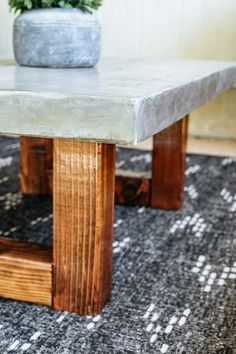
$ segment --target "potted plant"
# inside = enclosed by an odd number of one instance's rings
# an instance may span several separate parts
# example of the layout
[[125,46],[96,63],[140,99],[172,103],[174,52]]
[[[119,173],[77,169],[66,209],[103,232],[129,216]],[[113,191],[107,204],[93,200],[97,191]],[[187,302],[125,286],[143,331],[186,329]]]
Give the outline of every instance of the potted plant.
[[19,65],[61,68],[84,67],[93,67],[98,61],[100,56],[101,40],[101,28],[98,21],[91,11],[100,7],[103,0],[9,0],[10,9],[22,12],[14,21],[14,33],[13,38],[15,59]]

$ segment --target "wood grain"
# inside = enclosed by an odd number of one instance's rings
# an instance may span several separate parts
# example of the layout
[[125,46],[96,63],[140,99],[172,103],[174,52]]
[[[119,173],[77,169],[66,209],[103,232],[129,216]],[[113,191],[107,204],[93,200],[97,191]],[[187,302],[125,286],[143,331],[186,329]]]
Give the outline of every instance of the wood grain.
[[153,137],[153,149],[152,172],[151,195],[151,207],[170,210],[176,210],[182,207],[185,170],[186,148],[187,135],[188,121],[188,117],[185,117]]
[[48,305],[51,305],[52,294],[51,296],[52,288],[52,248],[49,246],[22,242],[2,237],[0,240],[0,296],[12,299]]
[[[153,137],[153,148],[152,177],[150,181],[150,178],[129,174],[123,175],[117,174],[115,186],[115,200],[116,204],[147,206],[149,205],[154,208],[176,210],[181,207],[183,199],[184,175],[187,135],[188,117],[185,118],[174,124]],[[52,194],[53,187],[52,154],[52,142],[50,139],[24,138],[21,138],[21,189],[24,193],[41,194]]]
[[54,139],[53,191],[54,235],[53,295],[53,305],[56,309],[79,313],[83,315],[94,315],[100,312],[110,296],[112,271],[112,252],[114,205],[115,157],[115,145],[110,145],[99,143]]
[[128,171],[118,170],[120,171],[116,171],[115,195],[115,204],[122,204],[132,206],[148,206],[150,203],[150,186],[151,176],[147,173]]
[[[116,171],[115,182],[115,204],[134,206],[148,206],[150,203],[150,193],[151,179],[151,175],[143,172],[137,173],[132,172],[134,171],[128,171],[120,170]],[[52,194],[53,184],[53,175],[52,170],[46,170],[47,178],[50,194]]]
[[41,138],[25,137],[20,137],[20,189],[22,193],[39,195],[40,194],[49,194],[50,192],[48,182],[47,170],[52,170],[52,148],[53,144],[52,139]]

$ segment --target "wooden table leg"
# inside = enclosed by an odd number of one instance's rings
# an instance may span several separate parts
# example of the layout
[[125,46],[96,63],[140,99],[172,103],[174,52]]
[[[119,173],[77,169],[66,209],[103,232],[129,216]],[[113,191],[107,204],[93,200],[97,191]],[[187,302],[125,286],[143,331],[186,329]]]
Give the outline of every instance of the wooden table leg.
[[54,308],[78,313],[82,315],[94,315],[100,312],[110,296],[112,269],[112,250],[114,203],[115,166],[115,145],[59,139],[54,139],[53,182],[54,239],[53,244],[54,261],[53,266],[53,304]]
[[50,194],[47,171],[52,169],[52,139],[39,138],[27,137],[20,137],[20,192],[27,194]]
[[[116,179],[115,194],[117,204],[148,206],[149,205],[154,208],[176,210],[180,208],[182,204],[183,198],[184,174],[186,149],[188,117],[186,117],[154,136],[153,141],[153,151],[152,178],[143,174],[130,176],[118,174]],[[52,194],[53,185],[52,180],[52,139],[48,139],[21,137],[21,163],[20,184],[22,193],[35,194]]]
[[151,193],[151,199],[150,206],[154,208],[176,210],[181,207],[183,199],[183,194],[185,170],[186,149],[188,118],[187,116],[181,120],[173,124],[169,127],[153,137],[153,153],[152,170]]

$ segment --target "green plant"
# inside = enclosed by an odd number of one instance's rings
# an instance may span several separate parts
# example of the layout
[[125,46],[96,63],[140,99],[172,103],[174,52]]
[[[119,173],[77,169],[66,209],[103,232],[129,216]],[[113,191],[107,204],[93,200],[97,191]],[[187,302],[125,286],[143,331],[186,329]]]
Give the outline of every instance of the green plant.
[[8,0],[9,5],[11,10],[17,11],[21,11],[42,8],[50,8],[54,7],[61,8],[78,8],[84,10],[95,10],[99,8],[102,4],[102,0]]

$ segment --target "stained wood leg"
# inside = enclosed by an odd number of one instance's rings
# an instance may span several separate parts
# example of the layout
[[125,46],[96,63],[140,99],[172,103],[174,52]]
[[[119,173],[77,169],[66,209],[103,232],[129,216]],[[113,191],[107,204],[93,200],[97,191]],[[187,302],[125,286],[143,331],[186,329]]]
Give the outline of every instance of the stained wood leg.
[[[181,207],[183,197],[184,175],[187,134],[188,116],[163,131],[155,135],[153,139],[153,151],[152,178],[143,173],[139,174],[118,172],[116,177],[115,192],[115,200],[117,204],[148,206],[155,208],[176,210]],[[22,192],[32,194],[52,194],[53,185],[52,170],[52,140],[46,139],[21,137],[21,170],[20,179]]]
[[112,250],[114,203],[115,161],[115,145],[89,142],[82,142],[70,140],[54,139],[53,187],[54,236],[53,249],[54,256],[53,273],[53,304],[54,308],[78,313],[82,315],[94,315],[100,312],[109,298],[111,289],[112,263]]
[[21,137],[20,140],[20,189],[22,193],[29,194],[48,194],[50,191],[49,187],[47,171],[52,169],[52,139],[37,138],[29,137]]
[[155,135],[153,139],[153,155],[152,170],[151,193],[151,207],[170,210],[176,210],[181,207],[183,199],[183,194],[185,170],[186,146],[187,137],[188,117],[185,117],[161,132]]

